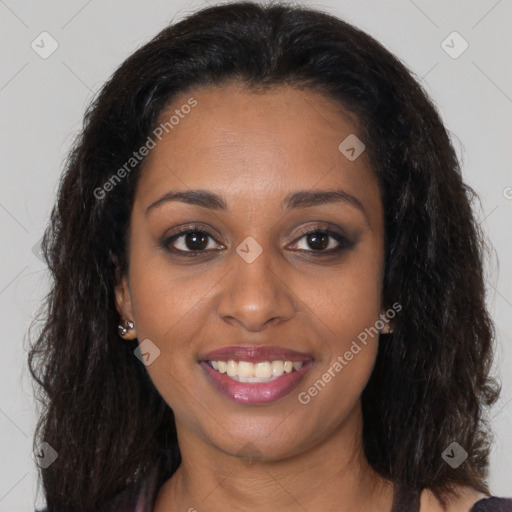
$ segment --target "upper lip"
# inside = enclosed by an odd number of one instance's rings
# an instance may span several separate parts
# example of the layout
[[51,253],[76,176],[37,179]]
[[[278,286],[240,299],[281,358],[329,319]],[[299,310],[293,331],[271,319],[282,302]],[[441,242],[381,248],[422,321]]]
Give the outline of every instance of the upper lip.
[[268,361],[279,360],[297,362],[306,362],[313,359],[311,355],[282,347],[266,345],[260,345],[256,346],[252,345],[241,345],[239,346],[229,346],[220,348],[209,352],[199,357],[199,361],[229,361],[227,360],[254,362],[253,363]]

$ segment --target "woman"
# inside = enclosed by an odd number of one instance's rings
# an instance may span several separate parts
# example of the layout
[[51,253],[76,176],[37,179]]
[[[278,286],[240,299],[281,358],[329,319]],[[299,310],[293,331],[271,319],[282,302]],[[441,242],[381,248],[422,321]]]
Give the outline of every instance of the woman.
[[405,67],[375,40],[347,23],[323,13],[286,4],[267,6],[246,2],[207,8],[162,31],[121,65],[87,112],[83,131],[70,156],[42,247],[55,283],[48,297],[44,327],[30,354],[29,363],[46,405],[35,438],[59,455],[41,471],[48,512],[78,510],[196,511],[245,510],[427,511],[512,510],[512,501],[491,496],[485,479],[490,445],[484,411],[496,401],[500,389],[490,375],[493,329],[484,301],[482,238],[470,207],[472,192],[463,182],[455,153],[435,107]]

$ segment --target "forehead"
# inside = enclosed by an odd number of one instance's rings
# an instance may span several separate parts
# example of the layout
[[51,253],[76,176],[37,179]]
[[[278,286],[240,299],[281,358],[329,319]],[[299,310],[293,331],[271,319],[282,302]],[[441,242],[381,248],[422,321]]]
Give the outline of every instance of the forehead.
[[[167,122],[167,129],[146,158],[138,187],[136,201],[147,204],[169,189],[203,188],[220,192],[232,202],[281,200],[291,190],[341,187],[355,195],[366,196],[368,202],[379,201],[378,185],[365,152],[351,162],[338,147],[348,137],[357,137],[357,129],[353,119],[339,104],[316,92],[284,86],[275,87],[264,92],[256,92],[235,84],[224,86],[201,88],[175,98],[160,116],[161,127]],[[193,108],[183,107],[195,103]]]

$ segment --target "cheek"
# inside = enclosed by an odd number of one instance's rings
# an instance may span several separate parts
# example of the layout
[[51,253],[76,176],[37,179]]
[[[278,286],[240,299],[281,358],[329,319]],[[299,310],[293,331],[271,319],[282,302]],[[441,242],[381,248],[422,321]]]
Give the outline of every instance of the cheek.
[[194,384],[197,378],[194,357],[194,340],[200,338],[200,326],[204,324],[204,318],[200,318],[201,314],[201,299],[205,293],[214,284],[206,275],[201,286],[201,280],[186,281],[177,279],[169,271],[169,266],[154,263],[154,265],[145,265],[142,272],[134,271],[132,275],[133,282],[132,289],[135,307],[135,316],[139,343],[146,339],[150,339],[160,351],[158,356],[146,369],[154,385],[165,401],[177,415],[190,415],[189,392],[193,394]]
[[146,268],[141,272],[133,272],[131,285],[133,297],[135,313],[137,321],[137,332],[147,337],[162,338],[173,329],[176,323],[197,301],[194,291],[179,281],[171,277],[170,273],[153,265]]
[[215,310],[215,305],[212,301],[219,282],[226,273],[226,269],[218,267],[208,269],[191,266],[185,267],[173,266],[159,251],[151,250],[147,242],[134,247],[131,254],[130,265],[130,286],[132,293],[133,307],[139,343],[147,339],[151,340],[160,351],[158,356],[146,369],[155,386],[164,399],[177,414],[190,415],[191,404],[190,396],[197,397],[191,402],[196,402],[198,394],[196,388],[200,369],[195,358],[200,342],[206,339],[207,324]]
[[332,400],[339,405],[338,410],[343,411],[349,409],[356,403],[370,376],[377,356],[379,335],[377,322],[381,311],[382,260],[383,254],[379,243],[372,247],[351,253],[344,263],[338,267],[331,267],[324,277],[318,274],[314,278],[297,281],[298,293],[303,297],[311,320],[317,327],[317,342],[321,343],[322,356],[316,371],[300,389],[306,394],[304,401],[316,399],[318,404]]
[[331,345],[339,350],[343,350],[365,330],[375,325],[381,310],[381,296],[383,261],[383,252],[379,243],[368,244],[346,254],[346,258],[338,265],[324,268],[320,271],[312,270],[310,274],[303,274],[295,280],[294,290],[312,313],[311,318],[319,324],[323,324]]
[[205,323],[205,309],[209,301],[208,292],[212,290],[219,278],[215,278],[216,273],[204,273],[201,278],[193,277],[189,275],[187,279],[177,278],[170,272],[168,264],[147,266],[142,273],[133,272],[132,290],[135,307],[135,316],[139,341],[149,338],[160,348],[162,359],[171,368],[175,368],[186,361],[189,368],[194,362],[192,356],[194,349],[194,340],[200,339],[201,326]]
[[[130,286],[132,293],[133,308],[136,319],[139,340],[147,338],[154,340],[163,345],[166,340],[181,338],[174,335],[187,326],[193,325],[202,300],[209,289],[215,285],[215,272],[206,272],[198,266],[180,266],[172,263],[163,249],[155,247],[156,241],[152,240],[148,231],[139,226],[135,221],[132,240],[138,241],[132,245],[130,256]],[[166,351],[179,348],[176,343],[167,343]]]

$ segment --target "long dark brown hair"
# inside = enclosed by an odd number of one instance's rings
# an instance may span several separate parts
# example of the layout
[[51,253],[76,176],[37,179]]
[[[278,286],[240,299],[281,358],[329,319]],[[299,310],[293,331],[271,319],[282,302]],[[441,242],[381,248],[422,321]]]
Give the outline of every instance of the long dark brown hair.
[[[47,442],[59,453],[56,461],[40,473],[49,511],[91,511],[106,506],[116,493],[141,481],[148,470],[158,464],[159,483],[170,477],[181,463],[173,413],[153,385],[146,370],[133,353],[138,341],[121,341],[116,330],[120,319],[115,307],[114,284],[128,269],[126,236],[137,182],[144,160],[106,194],[96,192],[142,146],[157,125],[160,116],[176,95],[201,86],[238,82],[253,90],[285,85],[322,92],[354,115],[380,185],[385,215],[385,262],[383,308],[399,302],[403,309],[394,321],[394,331],[379,348],[376,365],[362,396],[365,454],[372,467],[402,489],[432,489],[443,502],[456,485],[467,485],[486,493],[490,432],[485,413],[498,397],[499,386],[489,375],[493,349],[493,327],[484,302],[483,260],[485,243],[471,208],[475,193],[463,182],[457,157],[436,108],[412,73],[394,56],[367,34],[331,15],[295,5],[242,2],[206,8],[167,28],[129,57],[109,79],[85,113],[83,129],[69,155],[42,248],[53,282],[42,308],[28,360],[42,410],[33,443]],[[454,440],[468,452],[468,459],[455,470],[440,455]]]

